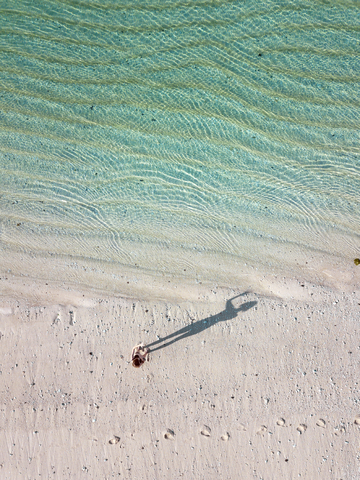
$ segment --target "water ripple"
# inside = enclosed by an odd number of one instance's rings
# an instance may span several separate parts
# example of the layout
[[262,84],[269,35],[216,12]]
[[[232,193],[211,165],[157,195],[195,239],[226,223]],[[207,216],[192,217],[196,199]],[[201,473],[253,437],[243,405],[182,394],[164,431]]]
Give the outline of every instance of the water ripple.
[[[180,2],[148,1],[134,8],[132,2],[59,1],[22,1],[0,4],[0,232],[1,268],[7,268],[6,258],[44,258],[55,262],[66,281],[67,277],[65,265],[99,261],[105,271],[109,264],[156,274],[169,274],[235,284],[248,265],[274,272],[291,271],[314,279],[314,264],[347,265],[359,253],[360,136],[358,126],[360,69],[358,59],[360,40],[359,8],[356,2],[308,3],[297,1],[226,2],[214,1]],[[13,273],[24,273],[15,261]]]

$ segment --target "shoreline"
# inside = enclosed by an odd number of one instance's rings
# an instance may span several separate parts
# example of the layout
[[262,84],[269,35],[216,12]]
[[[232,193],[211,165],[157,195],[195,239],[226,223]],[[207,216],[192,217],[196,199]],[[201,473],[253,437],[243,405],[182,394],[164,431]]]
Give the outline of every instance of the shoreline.
[[167,269],[162,272],[158,270],[151,271],[134,266],[129,266],[87,258],[47,256],[5,251],[0,266],[0,290],[3,296],[16,297],[20,294],[39,304],[50,301],[53,294],[55,303],[61,300],[55,292],[59,287],[63,293],[73,291],[76,297],[81,298],[84,290],[87,297],[95,293],[105,296],[126,297],[136,300],[156,300],[178,302],[191,301],[197,303],[212,302],[214,291],[228,297],[243,291],[251,291],[261,295],[285,299],[310,300],[317,287],[342,292],[360,292],[360,267],[354,264],[352,259],[303,252],[302,264],[289,251],[287,262],[276,266],[261,265],[255,266],[230,256],[219,256],[199,255],[196,272],[184,270],[181,275],[173,262],[175,274]]

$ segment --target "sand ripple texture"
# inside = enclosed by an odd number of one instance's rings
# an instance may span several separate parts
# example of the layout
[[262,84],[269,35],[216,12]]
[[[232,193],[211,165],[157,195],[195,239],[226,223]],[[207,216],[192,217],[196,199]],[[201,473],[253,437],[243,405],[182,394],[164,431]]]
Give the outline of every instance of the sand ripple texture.
[[352,270],[353,259],[359,255],[360,168],[359,164],[360,72],[360,9],[357,1],[339,1],[174,1],[19,0],[0,2],[0,269],[16,274],[37,275],[52,279],[83,281],[80,272],[92,268],[104,273],[109,265],[117,272],[127,268],[150,274],[234,283],[251,268],[275,272],[296,271],[311,278],[337,268]]

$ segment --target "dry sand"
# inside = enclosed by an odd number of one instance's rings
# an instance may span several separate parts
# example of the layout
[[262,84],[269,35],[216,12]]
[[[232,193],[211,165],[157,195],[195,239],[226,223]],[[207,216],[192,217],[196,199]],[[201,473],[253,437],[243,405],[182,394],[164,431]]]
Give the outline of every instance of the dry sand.
[[[356,286],[358,271],[351,287],[338,290],[295,281],[265,279],[262,289],[205,287],[189,291],[190,302],[183,294],[169,301],[125,298],[92,291],[78,291],[71,285],[50,285],[3,276],[0,281],[0,340],[1,350],[0,383],[0,479],[179,479],[360,479],[360,403],[359,378],[360,336],[360,296]],[[131,348],[141,341],[148,345],[156,341],[149,361],[138,370],[130,364]],[[238,295],[233,302],[235,313],[226,302]],[[179,333],[166,340],[167,336],[182,329]]]

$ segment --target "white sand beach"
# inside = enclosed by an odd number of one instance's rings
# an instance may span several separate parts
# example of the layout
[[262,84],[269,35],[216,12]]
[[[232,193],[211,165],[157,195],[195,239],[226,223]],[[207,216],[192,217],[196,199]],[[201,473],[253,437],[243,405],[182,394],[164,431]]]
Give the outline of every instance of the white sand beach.
[[[359,471],[360,399],[358,371],[360,352],[360,292],[352,284],[344,291],[293,280],[293,284],[278,279],[278,295],[239,288],[203,287],[197,301],[193,300],[196,287],[188,291],[190,300],[166,301],[113,296],[64,284],[60,286],[1,276],[0,316],[1,371],[0,378],[0,475],[2,479],[48,478],[201,479],[356,479]],[[131,348],[140,342],[150,346],[149,361],[137,370],[130,363]]]

